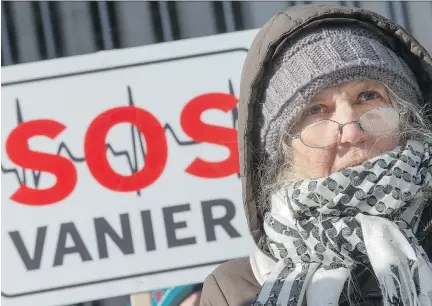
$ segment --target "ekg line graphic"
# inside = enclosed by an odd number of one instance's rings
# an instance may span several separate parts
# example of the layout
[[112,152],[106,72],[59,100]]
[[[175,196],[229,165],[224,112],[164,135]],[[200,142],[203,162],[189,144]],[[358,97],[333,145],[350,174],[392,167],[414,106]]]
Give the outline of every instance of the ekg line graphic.
[[[116,150],[112,144],[106,142],[106,151],[111,152],[114,157],[122,157],[126,158],[128,167],[132,173],[136,173],[139,169],[138,156],[140,153],[144,161],[146,156],[145,148],[143,138],[135,126],[131,124],[131,129],[132,153],[126,150]],[[28,172],[30,172],[35,188],[39,187],[41,178],[43,173],[39,171],[32,170],[16,167],[7,168],[1,164],[1,168],[2,174],[12,174],[20,185],[27,185]],[[62,141],[59,145],[56,154],[60,156],[63,152],[69,159],[75,163],[84,163],[86,158],[74,155],[66,143]],[[190,146],[199,144],[200,143],[190,140],[180,140],[175,131],[168,122],[163,127],[167,134],[169,132],[179,146]],[[16,116],[18,125],[24,122],[22,110],[18,99],[16,99]],[[236,129],[236,125],[238,118],[238,112],[236,107],[231,111],[232,121],[232,127]],[[131,107],[135,105],[131,88],[127,85],[128,97],[128,103]],[[232,83],[230,79],[228,83],[230,95],[234,95],[234,91]],[[141,196],[141,191],[137,190],[137,195]],[[139,144],[137,144],[136,137],[137,135]]]

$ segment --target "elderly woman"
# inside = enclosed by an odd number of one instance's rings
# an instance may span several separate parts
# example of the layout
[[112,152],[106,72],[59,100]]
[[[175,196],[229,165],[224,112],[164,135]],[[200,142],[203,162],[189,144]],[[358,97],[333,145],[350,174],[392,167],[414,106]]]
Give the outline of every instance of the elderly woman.
[[259,32],[249,51],[242,75],[239,116],[239,140],[244,204],[250,232],[259,250],[248,258],[228,262],[217,268],[205,281],[200,305],[230,306],[251,305],[432,305],[431,224],[432,189],[432,135],[430,115],[432,91],[432,59],[426,50],[402,28],[379,15],[361,9],[322,5],[311,5],[292,8],[273,17]]

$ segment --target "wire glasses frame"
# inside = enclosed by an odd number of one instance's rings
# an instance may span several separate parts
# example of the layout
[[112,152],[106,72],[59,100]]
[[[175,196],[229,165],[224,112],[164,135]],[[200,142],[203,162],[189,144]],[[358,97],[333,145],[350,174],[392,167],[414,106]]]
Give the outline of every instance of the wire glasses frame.
[[[401,113],[391,107],[382,107],[380,106],[367,111],[356,120],[348,122],[342,124],[330,119],[324,119],[316,121],[306,126],[297,134],[291,137],[293,139],[300,139],[304,145],[313,148],[324,148],[332,145],[338,141],[343,132],[343,128],[347,125],[352,124],[357,124],[364,134],[371,136],[384,136],[394,131],[398,127],[400,119]],[[323,130],[326,129],[330,132],[335,133],[333,134],[330,142],[320,145],[312,144],[312,141],[307,139],[309,134],[317,134],[316,143],[325,141],[327,139],[318,133]]]

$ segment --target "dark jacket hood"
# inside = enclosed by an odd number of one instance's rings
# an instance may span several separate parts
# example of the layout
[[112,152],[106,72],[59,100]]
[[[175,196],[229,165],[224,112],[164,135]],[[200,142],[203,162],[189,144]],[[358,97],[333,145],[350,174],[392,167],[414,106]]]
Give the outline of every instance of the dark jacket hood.
[[238,132],[239,156],[244,207],[250,232],[257,246],[269,255],[267,251],[262,248],[260,241],[262,234],[263,217],[256,199],[256,193],[258,186],[254,170],[259,161],[256,152],[256,144],[258,129],[256,124],[260,109],[258,101],[259,87],[272,58],[282,43],[307,28],[328,22],[353,23],[358,23],[382,35],[392,48],[394,52],[404,59],[413,71],[416,77],[426,103],[432,108],[432,58],[423,46],[411,35],[405,29],[389,20],[373,12],[358,8],[353,8],[331,5],[312,4],[314,5],[295,6],[273,16],[259,31],[250,48],[243,67],[240,89]]

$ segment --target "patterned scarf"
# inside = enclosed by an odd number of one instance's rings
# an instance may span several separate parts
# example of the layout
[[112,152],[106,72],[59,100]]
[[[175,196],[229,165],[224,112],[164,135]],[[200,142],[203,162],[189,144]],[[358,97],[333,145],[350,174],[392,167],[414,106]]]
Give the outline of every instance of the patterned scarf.
[[271,305],[301,305],[306,300],[308,306],[337,305],[351,270],[358,265],[371,267],[379,283],[383,298],[383,305],[432,305],[432,265],[413,234],[417,231],[419,218],[426,202],[431,198],[432,182],[432,144],[408,141],[406,145],[398,147],[392,151],[369,160],[361,165],[336,172],[325,178],[299,181],[284,188],[273,196],[271,212],[266,214],[264,222],[265,239],[270,252],[277,259],[252,306]]

